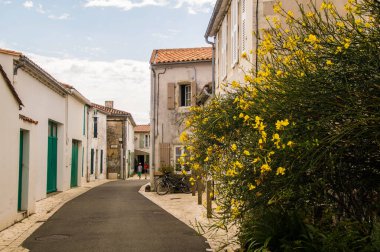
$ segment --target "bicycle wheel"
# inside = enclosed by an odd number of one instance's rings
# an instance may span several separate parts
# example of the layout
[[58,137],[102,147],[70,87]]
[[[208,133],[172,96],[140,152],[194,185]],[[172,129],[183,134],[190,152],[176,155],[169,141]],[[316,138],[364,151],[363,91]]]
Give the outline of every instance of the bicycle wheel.
[[159,181],[157,181],[156,189],[156,193],[159,195],[164,195],[168,193],[169,191],[169,185],[163,181],[161,180]]

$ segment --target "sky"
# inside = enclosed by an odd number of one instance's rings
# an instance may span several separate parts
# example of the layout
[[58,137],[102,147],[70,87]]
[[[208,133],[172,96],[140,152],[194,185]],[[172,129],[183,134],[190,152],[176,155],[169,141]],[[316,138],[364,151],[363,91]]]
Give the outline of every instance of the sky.
[[131,113],[138,124],[144,124],[149,123],[150,78],[149,59],[153,49],[207,46],[204,39],[204,35],[216,0],[66,0],[62,1],[42,0],[0,0],[0,48],[20,51],[38,64],[59,81],[72,85],[80,92],[94,103],[103,104],[105,100],[114,100],[114,107]]

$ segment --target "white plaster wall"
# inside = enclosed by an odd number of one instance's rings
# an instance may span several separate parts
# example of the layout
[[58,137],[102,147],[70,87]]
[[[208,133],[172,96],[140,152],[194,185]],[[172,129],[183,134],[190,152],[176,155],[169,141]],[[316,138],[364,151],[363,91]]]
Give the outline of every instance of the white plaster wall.
[[[78,152],[78,187],[82,184],[81,176],[82,178],[82,161],[83,163],[83,171],[87,160],[87,124],[87,114],[84,110],[86,105],[85,103],[79,100],[72,95],[69,95],[66,97],[67,101],[67,105],[68,110],[67,115],[67,132],[66,151],[65,155],[66,157],[66,165],[64,175],[63,190],[69,189],[71,185],[71,178],[72,148],[72,144],[73,140],[79,141]],[[85,125],[85,132],[83,132],[83,125]],[[84,147],[84,153],[82,152]],[[83,157],[86,160],[82,160]]]
[[[129,174],[131,174],[133,172],[134,168],[134,158],[132,155],[134,152],[135,148],[135,144],[134,140],[135,136],[134,131],[134,127],[129,119],[126,122],[126,130],[125,128],[126,136],[126,140],[127,146],[125,154],[126,155],[125,160],[126,164],[125,165],[129,170]],[[128,154],[129,152],[131,155],[131,157],[129,159]]]
[[[20,135],[19,122],[19,106],[2,77],[0,75],[0,109],[1,119],[0,126],[0,174],[2,174],[0,177],[0,230],[1,230],[10,225],[16,220],[17,216],[18,190],[19,156],[19,139]],[[5,64],[0,60],[0,64],[4,67]]]
[[[89,125],[88,123],[89,145],[88,143],[87,166],[86,173],[90,181],[93,181],[97,179],[105,179],[107,172],[107,118],[106,114],[102,113],[101,111],[97,111],[98,123],[98,137],[94,139],[94,107],[89,109],[88,119]],[[94,149],[94,173],[90,175],[91,165],[91,149]],[[101,150],[103,150],[103,173],[100,173],[100,165],[101,159],[100,161]],[[98,156],[96,156],[96,150],[98,150]]]
[[[159,82],[159,88],[158,85],[158,73],[164,73],[165,66],[155,67],[156,73],[156,94],[152,94],[156,96],[156,101],[151,112],[152,114],[155,106],[158,111],[158,114],[154,116],[156,120],[156,125],[154,126],[151,120],[151,128],[156,127],[155,144],[155,155],[154,159],[156,170],[159,166],[159,143],[169,143],[173,145],[180,145],[179,136],[184,129],[183,120],[190,107],[178,107],[179,102],[179,86],[176,84],[175,93],[175,100],[176,102],[175,109],[171,110],[167,109],[167,103],[168,91],[167,84],[171,83],[190,82],[195,81],[197,84],[197,95],[201,91],[202,87],[212,81],[212,67],[211,62],[198,62],[200,63],[181,64],[166,66],[166,73],[160,75]],[[151,133],[151,141],[154,136],[152,131]],[[150,167],[152,167],[152,160],[150,163]]]
[[29,177],[31,186],[30,189],[32,201],[36,201],[46,197],[47,169],[48,123],[50,119],[58,124],[58,139],[57,162],[57,190],[62,191],[68,187],[64,185],[65,179],[66,167],[64,154],[66,142],[65,135],[65,97],[58,94],[43,84],[19,68],[15,87],[18,93],[25,106],[22,111],[22,114],[31,118],[39,122],[30,132],[30,177]]

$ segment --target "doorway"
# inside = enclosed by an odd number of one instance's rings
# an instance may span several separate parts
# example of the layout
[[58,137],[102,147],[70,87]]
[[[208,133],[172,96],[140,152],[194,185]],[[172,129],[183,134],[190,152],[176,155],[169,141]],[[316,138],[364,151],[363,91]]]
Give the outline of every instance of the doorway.
[[73,140],[72,143],[72,150],[71,169],[71,184],[70,182],[71,187],[77,187],[78,183],[78,158],[79,142],[75,140]]
[[47,193],[49,193],[57,191],[57,140],[58,142],[57,133],[57,124],[53,123],[54,122],[49,121],[48,128],[48,156],[47,161],[48,159],[47,166]]

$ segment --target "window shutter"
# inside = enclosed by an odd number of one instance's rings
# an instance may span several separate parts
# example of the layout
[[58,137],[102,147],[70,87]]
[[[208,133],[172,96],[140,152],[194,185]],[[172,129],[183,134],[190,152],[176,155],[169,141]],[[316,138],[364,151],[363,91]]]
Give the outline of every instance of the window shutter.
[[167,108],[170,109],[174,109],[175,105],[175,101],[174,97],[175,99],[174,93],[175,95],[174,89],[175,87],[175,83],[168,83],[168,87],[167,91],[168,89],[167,98],[168,96],[167,103]]
[[170,144],[168,143],[160,143],[160,167],[169,167],[170,165]]
[[246,38],[247,40],[246,31],[246,0],[241,0],[241,20],[242,25],[241,30],[241,51],[242,53],[246,51]]
[[220,67],[221,65],[221,71],[220,71],[222,78],[222,79],[226,76],[227,72],[226,73],[227,59],[226,55],[227,51],[227,16],[225,16],[225,17],[222,24],[222,38],[221,45],[222,43],[221,54],[221,62]]
[[197,86],[195,81],[194,81],[192,82],[191,83],[191,106],[196,106],[197,89]]
[[143,134],[139,134],[139,144],[140,148],[144,148],[144,135]]
[[232,27],[231,34],[231,51],[232,67],[236,62],[237,64],[238,56],[238,40],[237,33],[238,13],[238,2],[237,0],[233,0],[232,3],[231,8],[232,6],[231,13],[231,29]]

